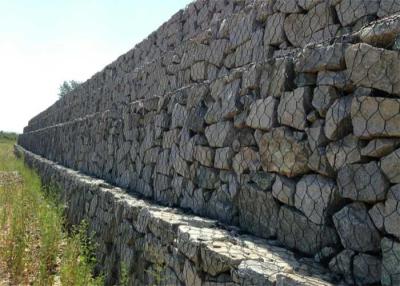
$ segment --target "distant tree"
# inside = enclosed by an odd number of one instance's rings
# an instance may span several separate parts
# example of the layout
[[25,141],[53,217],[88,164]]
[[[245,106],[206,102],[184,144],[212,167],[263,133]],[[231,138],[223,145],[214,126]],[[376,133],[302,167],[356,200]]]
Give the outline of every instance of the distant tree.
[[61,84],[59,88],[59,92],[58,94],[61,99],[64,95],[65,95],[69,93],[79,86],[81,83],[74,80],[69,80],[71,81],[65,81]]

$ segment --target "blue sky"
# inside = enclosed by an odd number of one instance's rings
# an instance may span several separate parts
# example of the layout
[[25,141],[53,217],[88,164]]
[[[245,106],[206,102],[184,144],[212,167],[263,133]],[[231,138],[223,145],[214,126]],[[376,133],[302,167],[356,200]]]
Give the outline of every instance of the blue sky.
[[72,80],[84,81],[122,54],[129,50],[167,20],[176,12],[191,2],[190,0],[43,0],[0,0],[0,130],[22,132],[22,129],[32,117],[49,106],[57,100],[58,87],[65,80]]

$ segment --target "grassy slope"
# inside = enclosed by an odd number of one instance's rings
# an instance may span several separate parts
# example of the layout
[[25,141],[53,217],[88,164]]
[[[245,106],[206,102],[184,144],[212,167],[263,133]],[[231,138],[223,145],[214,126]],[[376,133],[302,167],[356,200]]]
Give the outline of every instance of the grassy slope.
[[[63,220],[62,209],[56,198],[57,192],[55,188],[41,186],[41,180],[36,173],[24,165],[23,161],[16,158],[13,153],[13,145],[15,141],[3,138],[0,141],[0,179],[4,182],[0,184],[0,274],[7,269],[6,277],[0,277],[0,282],[6,278],[9,285],[26,285],[30,284],[39,285],[102,285],[102,278],[92,278],[92,271],[94,263],[90,257],[90,253],[93,249],[91,244],[86,237],[85,226],[77,227],[68,236],[63,228]],[[17,171],[20,176],[20,179],[3,172],[11,172]],[[5,181],[11,181],[4,185]]]

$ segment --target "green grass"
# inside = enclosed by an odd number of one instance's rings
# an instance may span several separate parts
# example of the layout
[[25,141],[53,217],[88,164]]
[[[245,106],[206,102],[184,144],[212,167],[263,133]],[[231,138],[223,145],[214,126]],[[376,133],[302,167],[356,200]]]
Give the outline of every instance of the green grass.
[[[0,141],[0,172],[18,172],[19,177],[11,176],[5,179],[0,176],[0,273],[7,272],[7,278],[12,285],[100,285],[104,284],[102,277],[94,278],[92,274],[95,263],[92,255],[94,247],[87,235],[87,227],[85,223],[75,227],[68,233],[64,228],[64,222],[63,209],[57,199],[58,189],[51,186],[42,186],[40,178],[35,172],[24,165],[23,160],[16,158],[13,153],[14,140],[10,140],[3,137]],[[5,277],[0,277],[0,284]],[[8,181],[5,185],[1,181]]]

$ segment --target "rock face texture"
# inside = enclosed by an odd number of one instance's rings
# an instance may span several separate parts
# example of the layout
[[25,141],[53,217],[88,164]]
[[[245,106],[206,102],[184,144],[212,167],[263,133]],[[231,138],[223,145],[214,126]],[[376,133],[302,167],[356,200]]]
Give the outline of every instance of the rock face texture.
[[[87,218],[100,244],[98,256],[110,285],[116,284],[120,262],[127,262],[132,285],[358,285],[399,285],[400,261],[400,16],[400,1],[396,0],[227,0],[198,0],[177,13],[145,40],[31,120],[18,140],[18,151],[45,179],[60,185],[67,199],[69,218],[73,224]],[[160,276],[165,277],[162,282],[153,280]],[[85,175],[105,180],[95,180]]]

